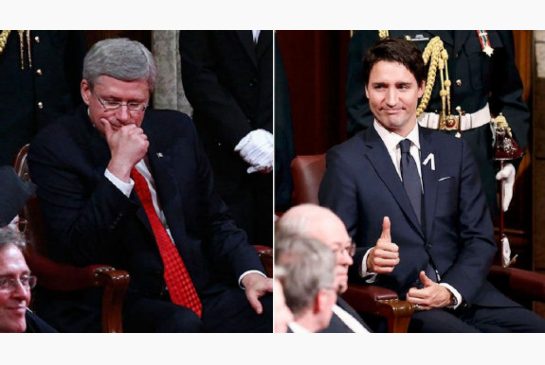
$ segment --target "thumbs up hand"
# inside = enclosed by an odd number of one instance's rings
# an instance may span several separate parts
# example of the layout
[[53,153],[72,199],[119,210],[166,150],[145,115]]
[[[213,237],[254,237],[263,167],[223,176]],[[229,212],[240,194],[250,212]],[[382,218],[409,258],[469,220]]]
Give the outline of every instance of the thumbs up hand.
[[415,288],[409,289],[406,298],[410,303],[414,304],[417,310],[428,310],[434,308],[441,308],[449,306],[451,304],[453,295],[446,287],[436,283],[427,276],[423,270],[419,274],[419,279],[423,286],[421,289]]
[[391,242],[391,223],[388,217],[384,217],[383,221],[381,234],[375,245],[371,250],[367,258],[367,271],[379,274],[386,274],[391,273],[399,262],[399,249],[397,245]]

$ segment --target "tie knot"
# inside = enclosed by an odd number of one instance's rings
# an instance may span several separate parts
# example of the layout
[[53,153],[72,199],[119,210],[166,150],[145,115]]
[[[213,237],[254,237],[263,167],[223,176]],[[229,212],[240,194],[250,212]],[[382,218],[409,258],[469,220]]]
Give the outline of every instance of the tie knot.
[[405,139],[399,142],[400,149],[402,154],[409,153],[410,148],[411,144],[411,142],[409,139]]

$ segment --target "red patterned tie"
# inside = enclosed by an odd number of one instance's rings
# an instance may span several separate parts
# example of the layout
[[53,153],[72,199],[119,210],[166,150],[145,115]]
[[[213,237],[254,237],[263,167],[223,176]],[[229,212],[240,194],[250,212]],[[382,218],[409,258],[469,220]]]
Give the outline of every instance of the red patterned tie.
[[151,195],[148,185],[145,179],[134,167],[131,172],[131,176],[135,183],[135,191],[142,204],[152,228],[160,253],[164,266],[164,277],[172,302],[178,305],[192,309],[200,318],[202,314],[202,305],[185,265],[177,249],[160,220],[153,206]]

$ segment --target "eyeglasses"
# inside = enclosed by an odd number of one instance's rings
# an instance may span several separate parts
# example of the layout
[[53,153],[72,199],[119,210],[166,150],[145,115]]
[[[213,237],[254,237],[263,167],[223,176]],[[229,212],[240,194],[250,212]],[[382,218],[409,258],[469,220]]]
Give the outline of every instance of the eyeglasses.
[[147,103],[133,102],[132,101],[126,102],[122,102],[114,100],[104,100],[97,95],[92,93],[106,111],[115,111],[119,109],[123,106],[126,106],[129,112],[133,113],[137,113],[144,112],[148,106]]
[[0,291],[13,291],[17,289],[19,284],[23,286],[26,290],[31,289],[35,287],[37,282],[37,277],[32,275],[24,275],[19,278],[7,277],[8,276],[0,277]]
[[336,244],[338,247],[332,251],[336,254],[340,254],[342,255],[347,254],[351,257],[355,256],[356,250],[356,244],[352,241],[351,240],[345,243],[337,242]]

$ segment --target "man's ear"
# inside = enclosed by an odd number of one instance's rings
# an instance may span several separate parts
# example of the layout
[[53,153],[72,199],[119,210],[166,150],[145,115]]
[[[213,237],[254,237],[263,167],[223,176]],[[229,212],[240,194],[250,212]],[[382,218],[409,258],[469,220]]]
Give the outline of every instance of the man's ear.
[[320,289],[316,295],[314,300],[314,304],[313,313],[317,313],[325,311],[330,311],[337,299],[334,291],[324,289]]
[[418,89],[418,98],[421,98],[423,95],[425,88],[426,82],[424,81],[422,81]]
[[367,87],[367,84],[364,88],[365,92],[365,97],[366,95],[367,99],[369,99],[369,95]]
[[91,88],[87,80],[83,79],[80,84],[80,90],[81,96],[85,104],[88,106],[90,102],[91,92]]

